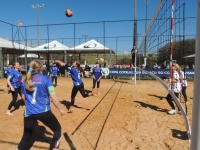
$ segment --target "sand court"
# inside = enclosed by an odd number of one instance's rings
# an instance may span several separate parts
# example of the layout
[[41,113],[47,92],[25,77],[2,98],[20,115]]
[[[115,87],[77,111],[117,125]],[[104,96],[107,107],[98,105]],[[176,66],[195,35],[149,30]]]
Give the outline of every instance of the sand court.
[[[88,150],[92,149],[103,150],[125,149],[136,150],[156,149],[165,150],[169,149],[174,150],[181,149],[185,150],[189,149],[189,142],[187,137],[185,121],[182,115],[178,114],[172,115],[166,114],[170,107],[165,99],[165,98],[168,93],[160,83],[155,80],[140,80],[135,86],[134,81],[127,80],[115,82],[114,80],[108,79],[101,79],[100,94],[87,98],[83,98],[79,92],[77,95],[75,101],[75,105],[73,113],[67,113],[67,109],[69,108],[72,86],[71,78],[63,77],[58,77],[58,85],[56,88],[56,93],[60,101],[62,108],[66,111],[66,115],[61,117],[60,114],[51,102],[52,110],[62,126],[62,139],[60,147],[61,150],[70,150],[74,149],[81,150],[85,149]],[[0,95],[1,99],[0,114],[0,145],[1,149],[12,150],[16,148],[23,134],[23,114],[24,108],[20,104],[20,96],[16,105],[16,109],[12,112],[14,116],[7,116],[5,113],[7,109],[8,105],[11,100],[11,95],[6,95],[6,79],[0,79]],[[33,150],[44,150],[49,148],[49,143],[53,134],[51,130],[40,122],[38,122],[35,126],[33,135],[28,146]],[[189,102],[188,105],[188,117],[191,125],[193,97],[193,82],[188,82],[187,94]],[[90,90],[92,89],[92,78],[84,78],[85,89]],[[182,105],[185,106],[183,98],[180,98]]]

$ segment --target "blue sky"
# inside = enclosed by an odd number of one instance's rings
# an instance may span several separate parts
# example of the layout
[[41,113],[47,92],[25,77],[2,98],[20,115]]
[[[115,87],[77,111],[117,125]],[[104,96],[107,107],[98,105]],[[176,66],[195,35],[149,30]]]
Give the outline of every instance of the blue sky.
[[[44,7],[39,9],[39,25],[54,24],[70,23],[93,22],[105,21],[126,20],[133,20],[134,16],[134,0],[33,0],[35,1],[27,0],[1,0],[0,7],[0,20],[13,24],[17,25],[17,21],[21,21],[24,26],[35,25],[36,23],[36,10],[31,7],[31,5],[44,4]],[[86,40],[90,40],[94,37],[100,37],[94,39],[99,41],[103,44],[112,49],[116,49],[116,38],[106,39],[107,43],[103,43],[103,39],[99,38],[104,36],[104,27],[103,23],[98,23],[94,24],[90,23],[85,24],[80,24],[76,26],[75,33],[76,38],[81,38],[78,40],[76,40],[75,45],[78,45],[84,42],[84,39],[82,35],[88,35]],[[74,34],[74,28],[73,24],[62,26],[49,26],[49,35],[47,34],[47,26],[40,27],[40,38],[45,40],[49,36],[49,38],[58,40],[58,38],[73,38]],[[106,23],[105,35],[109,37],[126,36],[133,35],[132,23],[128,22],[112,23]],[[197,0],[185,0],[186,4],[186,8],[185,17],[196,17],[196,8]],[[12,38],[12,30],[11,26],[0,22],[0,37],[6,38],[7,34],[10,41]],[[145,0],[137,0],[137,19],[145,19]],[[158,5],[160,0],[149,0],[148,7],[148,18],[151,19]],[[131,42],[131,38],[122,38],[118,40],[118,45],[124,45],[120,49],[121,51],[131,49],[132,45]],[[195,19],[191,19],[186,22],[186,33],[195,34],[195,30],[196,24]],[[27,39],[37,39],[36,26],[27,28]],[[138,24],[138,34],[144,35],[145,28],[144,30],[145,22],[141,20]],[[70,18],[66,17],[64,13],[67,8],[72,9],[74,15]],[[74,44],[73,40],[64,40],[64,44],[68,46],[68,47],[72,47]],[[25,30],[21,28],[23,36],[19,35],[21,40],[25,36]],[[13,36],[15,36],[16,28],[13,28]],[[41,40],[41,45],[47,42]],[[138,43],[141,39],[139,36]],[[111,28],[115,28],[113,32]],[[36,43],[36,40],[31,42]]]

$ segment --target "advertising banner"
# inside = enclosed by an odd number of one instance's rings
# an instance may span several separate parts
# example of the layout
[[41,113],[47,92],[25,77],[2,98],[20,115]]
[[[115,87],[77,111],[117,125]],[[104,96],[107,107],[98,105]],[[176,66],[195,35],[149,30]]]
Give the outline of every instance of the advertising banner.
[[[130,68],[123,69],[117,68],[107,68],[109,71],[109,75],[112,76],[134,76],[134,70],[135,72],[134,68],[130,69]],[[154,74],[157,76],[162,77],[169,77],[170,75],[170,70],[168,69],[145,69],[145,70]],[[186,77],[189,77],[193,78],[194,76],[194,69],[185,69],[185,73]],[[138,77],[139,73],[141,77],[145,77],[149,76],[149,75],[142,71],[138,69],[136,69],[136,73]]]

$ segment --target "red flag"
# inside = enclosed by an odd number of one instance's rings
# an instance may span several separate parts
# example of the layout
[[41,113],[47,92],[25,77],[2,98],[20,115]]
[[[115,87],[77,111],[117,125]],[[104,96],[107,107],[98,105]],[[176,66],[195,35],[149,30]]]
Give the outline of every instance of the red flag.
[[22,24],[19,20],[18,22],[18,26],[22,26]]

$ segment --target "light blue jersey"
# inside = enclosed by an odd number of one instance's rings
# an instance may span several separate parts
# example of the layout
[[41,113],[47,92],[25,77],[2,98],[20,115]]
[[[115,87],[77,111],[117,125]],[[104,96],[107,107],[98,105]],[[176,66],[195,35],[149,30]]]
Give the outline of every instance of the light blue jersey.
[[49,77],[42,74],[34,74],[32,78],[32,81],[34,85],[35,90],[33,91],[28,91],[25,87],[25,80],[23,83],[22,90],[22,94],[26,95],[25,96],[26,101],[25,104],[25,109],[24,116],[26,117],[30,115],[42,113],[51,110],[50,105],[50,98],[49,100],[50,92],[48,91],[54,90],[54,88],[51,80]]

